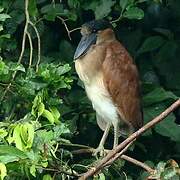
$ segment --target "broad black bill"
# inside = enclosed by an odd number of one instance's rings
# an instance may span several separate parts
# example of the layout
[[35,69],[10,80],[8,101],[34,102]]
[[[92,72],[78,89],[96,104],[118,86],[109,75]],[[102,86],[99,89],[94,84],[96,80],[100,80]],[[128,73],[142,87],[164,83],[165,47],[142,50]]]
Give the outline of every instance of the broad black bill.
[[96,43],[96,41],[97,37],[95,33],[93,33],[91,34],[86,36],[82,36],[82,37],[78,45],[74,55],[74,60],[75,60],[82,56],[86,54],[86,53],[89,49],[91,46],[92,45]]

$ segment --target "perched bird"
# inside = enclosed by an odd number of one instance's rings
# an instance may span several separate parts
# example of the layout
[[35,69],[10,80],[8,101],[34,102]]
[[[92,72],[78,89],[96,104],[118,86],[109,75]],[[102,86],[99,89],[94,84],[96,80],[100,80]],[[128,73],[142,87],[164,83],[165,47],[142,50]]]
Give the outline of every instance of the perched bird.
[[131,57],[127,51],[123,46],[116,38],[113,30],[111,25],[108,21],[104,20],[93,20],[82,25],[81,30],[82,37],[74,54],[75,66],[78,75],[84,84],[87,95],[91,102],[93,107],[96,112],[97,123],[104,132],[103,136],[97,149],[96,150],[95,154],[100,153],[102,156],[104,149],[104,144],[108,135],[111,125],[114,129],[114,139],[113,148],[118,145],[118,139],[119,135],[126,135],[130,134],[135,130],[141,127],[143,123],[142,113],[141,108],[140,102],[139,81],[138,72],[136,66],[135,66]]

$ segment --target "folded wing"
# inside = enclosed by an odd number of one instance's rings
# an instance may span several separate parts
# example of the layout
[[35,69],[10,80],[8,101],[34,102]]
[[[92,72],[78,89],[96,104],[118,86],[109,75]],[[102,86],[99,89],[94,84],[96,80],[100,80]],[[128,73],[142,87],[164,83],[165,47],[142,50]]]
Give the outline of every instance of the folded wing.
[[140,96],[139,81],[138,72],[136,66],[134,65],[131,57],[123,46],[117,41],[113,41],[107,45],[106,54],[105,61],[104,59],[103,66],[103,77],[104,83],[115,105],[117,106],[119,115],[120,115],[120,119],[124,121],[127,125],[132,127],[135,129],[137,129],[141,127],[143,123],[142,113],[141,109],[140,100]]

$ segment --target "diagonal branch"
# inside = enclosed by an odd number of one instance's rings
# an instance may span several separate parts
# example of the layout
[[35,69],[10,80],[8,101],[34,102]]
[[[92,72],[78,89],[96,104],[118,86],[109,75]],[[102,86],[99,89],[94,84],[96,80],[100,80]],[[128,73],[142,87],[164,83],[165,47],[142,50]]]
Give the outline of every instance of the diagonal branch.
[[143,133],[147,130],[151,128],[155,125],[160,122],[165,118],[173,111],[178,107],[180,106],[180,99],[179,99],[172,104],[172,105],[159,115],[151,121],[135,132],[120,144],[115,148],[108,153],[95,167],[89,170],[80,177],[79,180],[84,180],[91,176],[92,176],[103,168],[105,164],[109,161],[117,154],[125,148],[129,143],[133,141]]

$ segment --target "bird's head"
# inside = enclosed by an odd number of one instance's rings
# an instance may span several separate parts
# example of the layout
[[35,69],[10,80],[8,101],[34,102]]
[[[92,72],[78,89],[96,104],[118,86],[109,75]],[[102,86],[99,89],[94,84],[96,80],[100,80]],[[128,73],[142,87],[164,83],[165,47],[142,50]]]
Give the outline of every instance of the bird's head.
[[94,20],[86,23],[82,25],[81,30],[81,32],[82,36],[86,36],[91,34],[94,33],[96,34],[100,31],[104,30],[108,28],[112,28],[112,25],[106,20],[102,19],[100,20]]
[[106,29],[111,28],[112,28],[112,25],[107,21],[102,19],[100,20],[94,20],[86,23],[82,25],[81,29],[81,33],[82,37],[75,52],[74,56],[74,60],[75,60],[84,55],[85,55],[88,50],[91,46],[91,45],[96,44],[97,37],[98,33]]

